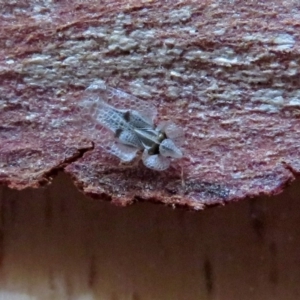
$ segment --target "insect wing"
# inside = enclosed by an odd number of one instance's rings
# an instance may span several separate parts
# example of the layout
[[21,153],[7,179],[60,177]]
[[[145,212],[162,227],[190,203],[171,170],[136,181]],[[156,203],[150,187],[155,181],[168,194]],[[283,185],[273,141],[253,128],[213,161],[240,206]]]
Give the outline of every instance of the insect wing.
[[185,140],[185,134],[183,129],[177,125],[170,121],[165,121],[167,122],[161,122],[157,127],[157,129],[165,133],[167,137],[173,141],[176,145],[177,146],[181,146],[184,144]]
[[144,165],[149,168],[158,171],[163,171],[167,169],[169,167],[170,163],[170,159],[161,155],[157,154],[153,155],[149,155],[147,150],[146,149],[143,153],[142,158]]
[[[127,145],[122,144],[116,141],[115,142],[107,144],[105,150],[109,153],[116,156],[122,160],[122,161],[127,162],[132,161],[136,156],[138,149]],[[102,145],[102,147],[104,146],[106,145]]]
[[182,151],[178,148],[177,148],[172,139],[167,138],[162,141],[159,146],[159,152],[162,156],[176,158],[181,158],[183,154],[182,155]]
[[106,128],[105,127],[96,125],[85,133],[93,140],[93,141],[108,153],[118,157],[121,161],[128,162],[132,160],[136,157],[137,152],[140,148],[129,146],[131,145],[126,145],[116,140],[114,133]]
[[112,88],[108,88],[108,90],[113,97],[115,101],[117,97],[123,103],[128,107],[123,107],[126,109],[136,112],[143,118],[148,121],[149,124],[153,124],[155,117],[156,119],[157,111],[154,105],[147,101],[142,100],[132,95],[130,95],[122,91]]
[[134,111],[138,113],[140,117],[141,117],[149,124],[153,124],[155,117],[156,119],[157,112],[156,108],[149,101],[145,101],[138,98],[125,92],[108,86],[104,83],[96,85],[96,88],[92,89],[91,86],[86,90],[92,90],[96,92],[100,98],[108,104],[115,108],[119,110],[126,111]]
[[105,103],[102,105],[99,104],[99,109],[98,107],[97,111],[95,115],[97,123],[98,122],[108,129],[114,132],[115,133],[118,131],[132,131],[134,128],[127,121],[124,117],[124,113],[110,106]]
[[153,121],[151,121],[147,118],[146,118],[141,114],[138,112],[134,110],[132,111],[128,111],[128,123],[136,129],[150,129],[154,128]]
[[117,133],[117,137],[119,142],[125,145],[126,145],[140,149],[144,148],[143,147],[143,145],[137,134],[134,131],[130,130],[118,130]]
[[118,157],[123,161],[130,161],[135,157],[137,152],[142,147],[134,131],[135,128],[148,128],[153,126],[153,121],[156,115],[156,110],[154,106],[146,102],[119,90],[111,88],[100,82],[89,87],[84,93],[79,105],[81,113],[81,117],[85,120],[88,125],[89,136],[107,152]]

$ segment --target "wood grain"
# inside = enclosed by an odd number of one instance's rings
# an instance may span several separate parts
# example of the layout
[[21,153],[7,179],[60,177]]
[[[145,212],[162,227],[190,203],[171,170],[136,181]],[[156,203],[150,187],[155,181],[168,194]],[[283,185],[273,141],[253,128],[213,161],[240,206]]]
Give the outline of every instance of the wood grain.
[[293,300],[299,298],[300,263],[299,259],[300,187],[299,180],[278,196],[270,198],[263,197],[246,200],[226,207],[211,208],[203,212],[192,212],[154,205],[149,203],[142,203],[125,208],[118,208],[107,203],[87,198],[77,191],[70,179],[65,174],[59,174],[51,185],[44,189],[16,191],[2,186],[0,191],[1,209],[0,286],[2,299],[89,299],[141,299],[173,299],[260,300],[266,299],[281,300]]

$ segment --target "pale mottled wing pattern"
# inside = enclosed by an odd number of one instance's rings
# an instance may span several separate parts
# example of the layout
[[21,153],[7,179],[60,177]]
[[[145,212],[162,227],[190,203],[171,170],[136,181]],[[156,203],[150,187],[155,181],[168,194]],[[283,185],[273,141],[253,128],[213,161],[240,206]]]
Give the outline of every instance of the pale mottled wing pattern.
[[119,110],[125,110],[136,111],[146,119],[149,123],[153,123],[157,115],[157,111],[154,105],[149,101],[145,101],[123,91],[107,86],[104,81],[98,80],[91,84],[86,90],[88,92],[94,92],[103,100],[109,105]]
[[162,156],[176,158],[181,158],[183,154],[182,153],[182,152],[175,144],[172,139],[167,138],[162,141],[159,146],[159,152]]
[[98,92],[105,98],[107,103],[118,109],[134,111],[138,112],[142,116],[147,120],[149,124],[153,124],[155,117],[156,119],[157,112],[156,108],[151,103],[140,99],[123,91],[106,86],[105,90],[103,89]]
[[159,155],[149,155],[145,149],[142,156],[142,159],[145,166],[151,169],[159,171],[163,171],[167,169],[170,165],[171,160],[170,159],[170,158]]
[[[126,132],[131,133],[134,127],[152,126],[157,113],[155,107],[147,102],[119,90],[108,87],[102,81],[100,83],[90,87],[84,92],[84,96],[80,102],[81,114],[89,123],[90,133],[95,141],[97,143],[107,152],[116,156],[123,161],[131,161],[135,156],[140,147],[137,143],[135,148],[134,146],[134,139],[130,146],[116,140],[116,133],[120,131],[124,134],[120,135],[121,139]],[[124,115],[129,113],[129,119],[125,121]],[[95,127],[99,127],[99,123],[103,127],[99,130],[95,130]]]
[[133,160],[136,156],[138,149],[133,147],[128,146],[120,143],[116,141],[112,142],[110,142],[106,144],[104,143],[102,146],[105,150],[111,154],[116,156],[125,162],[129,162]]

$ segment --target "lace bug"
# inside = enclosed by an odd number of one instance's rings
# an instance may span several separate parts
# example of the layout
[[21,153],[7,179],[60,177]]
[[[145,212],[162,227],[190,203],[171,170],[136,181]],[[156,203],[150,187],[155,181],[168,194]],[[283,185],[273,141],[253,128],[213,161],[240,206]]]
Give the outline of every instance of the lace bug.
[[122,91],[108,86],[102,81],[97,81],[87,88],[80,102],[81,113],[84,118],[89,118],[96,126],[101,124],[101,129],[97,134],[100,139],[100,146],[107,152],[118,157],[122,162],[131,162],[138,154],[142,154],[141,158],[145,166],[153,170],[162,171],[167,169],[173,159],[179,159],[184,155],[180,148],[183,144],[184,140],[184,131],[179,127],[170,121],[160,123],[156,126],[154,122],[157,115],[157,110],[152,104]]

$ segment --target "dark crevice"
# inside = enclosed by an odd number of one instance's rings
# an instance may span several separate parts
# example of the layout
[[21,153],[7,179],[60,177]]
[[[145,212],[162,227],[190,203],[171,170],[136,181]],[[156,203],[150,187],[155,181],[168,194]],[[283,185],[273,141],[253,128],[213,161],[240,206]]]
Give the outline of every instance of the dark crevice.
[[299,171],[298,172],[295,168],[294,169],[292,165],[284,161],[283,160],[282,164],[284,168],[291,172],[294,177],[299,177],[300,174]]
[[65,168],[69,165],[75,162],[79,159],[83,157],[85,153],[86,153],[93,150],[94,148],[94,144],[93,142],[91,147],[90,147],[79,149],[77,149],[77,151],[74,155],[69,158],[68,158],[58,165],[54,167],[48,171],[44,173],[43,178],[38,182],[42,185],[49,183],[49,180],[51,180],[55,177],[56,177],[59,171],[64,171]]

